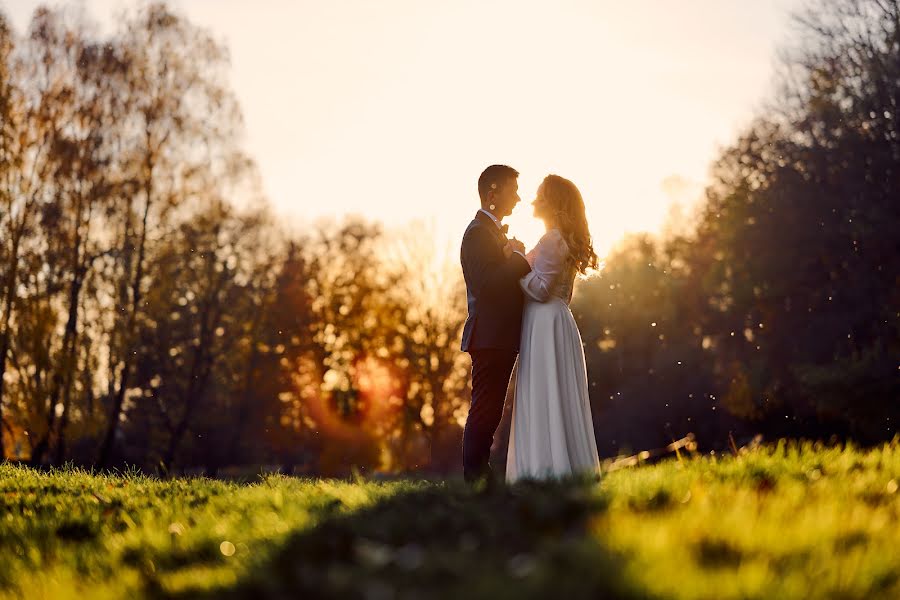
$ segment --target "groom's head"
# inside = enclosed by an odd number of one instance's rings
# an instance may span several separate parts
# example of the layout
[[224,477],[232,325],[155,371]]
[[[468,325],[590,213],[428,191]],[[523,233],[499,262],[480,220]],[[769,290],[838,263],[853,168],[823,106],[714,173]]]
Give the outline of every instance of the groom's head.
[[497,217],[502,218],[511,214],[515,206],[519,201],[517,178],[519,174],[515,169],[504,165],[492,165],[484,170],[478,180],[478,190],[482,208],[489,211]]

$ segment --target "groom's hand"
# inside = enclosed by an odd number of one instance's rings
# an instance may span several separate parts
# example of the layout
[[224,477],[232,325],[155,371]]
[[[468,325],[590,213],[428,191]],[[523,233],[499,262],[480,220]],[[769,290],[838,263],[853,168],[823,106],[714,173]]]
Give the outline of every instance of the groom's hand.
[[525,249],[524,244],[520,241],[514,238],[507,242],[503,249],[503,253],[505,258],[510,258],[515,251],[524,257],[525,253],[524,254]]
[[525,253],[525,247],[524,243],[513,237],[507,244],[507,246],[510,250],[510,254],[513,252],[519,252],[523,254]]

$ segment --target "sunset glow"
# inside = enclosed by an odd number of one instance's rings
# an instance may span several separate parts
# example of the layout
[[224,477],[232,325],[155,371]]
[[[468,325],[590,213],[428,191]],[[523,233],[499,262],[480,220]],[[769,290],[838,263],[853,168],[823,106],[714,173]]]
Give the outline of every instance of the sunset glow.
[[[248,148],[261,167],[264,185],[277,210],[303,224],[325,217],[359,214],[397,225],[416,219],[435,222],[438,235],[454,246],[478,204],[474,181],[486,164],[507,163],[519,170],[523,202],[509,221],[512,233],[531,246],[543,230],[532,220],[530,202],[540,180],[551,171],[571,179],[582,189],[597,247],[602,253],[627,231],[659,229],[673,201],[688,205],[699,197],[717,147],[733,138],[769,90],[777,44],[787,30],[787,14],[800,0],[771,0],[753,3],[731,0],[532,3],[510,1],[424,3],[411,0],[324,2],[205,0],[179,0],[172,5],[225,42],[231,50],[234,85],[246,118]],[[86,12],[109,30],[117,11],[132,4],[121,0],[86,0]],[[6,3],[16,26],[23,30],[38,0],[16,0]]]

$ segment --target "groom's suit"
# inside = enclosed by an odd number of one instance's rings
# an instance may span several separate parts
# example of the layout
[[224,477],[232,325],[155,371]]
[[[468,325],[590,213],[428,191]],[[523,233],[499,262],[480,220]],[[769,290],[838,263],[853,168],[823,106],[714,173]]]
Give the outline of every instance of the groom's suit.
[[480,210],[466,229],[461,246],[461,262],[467,291],[468,315],[463,332],[461,349],[470,353],[472,360],[472,401],[464,432],[463,445],[463,462],[465,478],[470,481],[491,473],[488,461],[494,433],[501,419],[507,388],[519,346],[523,305],[523,296],[518,281],[531,270],[528,263],[520,254],[514,253],[507,259],[502,251],[508,239],[489,215]]

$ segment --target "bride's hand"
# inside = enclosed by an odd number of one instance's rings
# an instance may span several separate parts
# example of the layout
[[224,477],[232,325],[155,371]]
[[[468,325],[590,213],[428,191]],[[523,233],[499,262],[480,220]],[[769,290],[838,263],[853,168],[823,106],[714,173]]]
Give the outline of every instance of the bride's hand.
[[509,241],[507,245],[510,249],[510,254],[515,251],[522,252],[524,255],[525,251],[525,244],[518,239],[514,238]]

